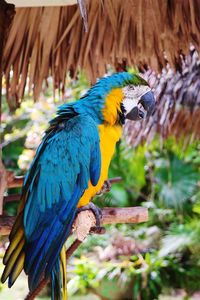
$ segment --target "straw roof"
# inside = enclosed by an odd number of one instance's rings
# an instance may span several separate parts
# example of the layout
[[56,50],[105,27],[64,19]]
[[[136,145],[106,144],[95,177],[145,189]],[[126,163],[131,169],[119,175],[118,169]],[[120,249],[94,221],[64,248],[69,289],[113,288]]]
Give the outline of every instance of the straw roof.
[[131,145],[136,146],[145,141],[150,142],[157,133],[162,140],[169,136],[173,136],[177,139],[184,137],[184,141],[186,145],[191,141],[200,139],[200,62],[200,58],[195,50],[193,49],[190,54],[183,61],[181,65],[181,69],[175,73],[171,68],[164,69],[160,75],[155,74],[152,70],[147,71],[144,75],[146,77],[154,91],[155,97],[157,101],[156,109],[152,117],[141,122],[128,122],[126,125],[125,132],[128,141]]
[[[199,50],[200,46],[200,0],[139,0],[86,0],[88,15],[88,33],[84,32],[82,19],[77,5],[62,7],[18,8],[12,25],[4,51],[3,68],[7,84],[8,103],[11,109],[15,107],[23,96],[25,87],[28,79],[29,89],[34,91],[34,98],[37,99],[42,87],[43,83],[48,76],[52,74],[54,81],[54,87],[64,90],[66,72],[70,71],[71,75],[75,76],[79,68],[84,69],[87,73],[92,82],[98,77],[104,74],[108,64],[119,70],[125,66],[141,66],[145,64],[149,65],[155,70],[160,70],[165,64],[167,59],[171,65],[177,67],[179,63],[177,57],[180,52],[187,53],[190,42]],[[13,75],[9,75],[12,69]]]

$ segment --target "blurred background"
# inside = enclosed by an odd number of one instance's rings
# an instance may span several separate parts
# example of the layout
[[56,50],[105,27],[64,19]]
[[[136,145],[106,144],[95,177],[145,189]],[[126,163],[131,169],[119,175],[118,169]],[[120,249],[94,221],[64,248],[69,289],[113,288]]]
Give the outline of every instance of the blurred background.
[[[200,23],[198,1],[139,1],[128,1],[133,4],[130,9],[125,5],[126,1],[87,1],[89,34],[85,35],[79,10],[75,7],[50,9],[18,9],[5,46],[3,66],[4,75],[2,81],[2,117],[1,130],[2,160],[6,169],[17,175],[24,175],[28,169],[51,118],[55,116],[57,107],[63,103],[78,100],[99,76],[125,70],[132,72],[136,70],[148,81],[155,94],[156,102],[156,110],[150,118],[141,122],[125,123],[123,139],[118,144],[109,172],[109,178],[121,176],[122,181],[113,185],[109,193],[96,197],[94,201],[98,206],[117,207],[140,206],[147,207],[149,211],[149,222],[133,225],[124,224],[106,226],[106,233],[102,235],[90,235],[68,261],[68,286],[69,300],[155,300],[177,300],[200,299],[200,141],[200,81],[199,36]],[[26,275],[22,273],[11,290],[5,285],[0,284],[0,300],[23,300],[28,292]],[[5,202],[3,214],[7,216],[15,216],[18,204],[17,200]],[[0,259],[2,260],[8,241],[7,236],[0,236]],[[50,300],[50,287],[46,287],[36,299]],[[20,188],[7,189],[4,197],[20,194]],[[104,10],[94,8],[96,3],[104,3]],[[42,23],[38,21],[40,16],[44,18]],[[3,270],[3,265],[1,261],[0,274]]]
[[[200,299],[200,193],[199,189],[200,143],[187,132],[187,128],[191,123],[190,116],[187,111],[191,109],[188,102],[183,105],[179,104],[178,108],[172,112],[169,106],[163,126],[165,133],[157,132],[152,127],[151,137],[145,131],[147,125],[128,122],[125,126],[124,137],[117,146],[117,150],[110,168],[109,177],[122,176],[122,182],[113,185],[111,191],[101,197],[97,196],[94,202],[100,206],[124,207],[131,206],[143,206],[149,208],[149,221],[138,225],[118,225],[106,226],[106,234],[102,236],[90,235],[69,261],[68,272],[68,285],[69,299],[142,299],[146,300],[161,299],[188,299]],[[68,75],[66,84],[67,88],[62,101],[58,95],[52,95],[52,79],[48,79],[49,87],[45,88],[37,103],[33,103],[32,96],[25,93],[26,100],[11,116],[4,95],[3,100],[2,128],[3,160],[7,169],[14,171],[18,175],[25,174],[29,167],[49,121],[55,113],[57,106],[65,102],[76,100],[88,90],[89,83],[84,73],[79,73],[77,80],[72,80]],[[172,90],[170,95],[166,93],[161,96],[157,111],[148,122],[154,122],[159,109],[163,110],[167,102],[173,94],[173,86],[171,82],[177,76],[169,67],[158,76],[150,70],[143,74],[153,86],[157,100],[164,87]],[[0,299],[23,299],[27,292],[26,278],[23,274],[10,291],[4,284],[0,286]],[[167,118],[169,114],[176,114],[177,119],[180,112],[183,120],[174,126],[173,134],[169,134],[164,128],[171,127],[172,119]],[[188,64],[194,69],[199,66],[199,59],[196,51],[191,51],[190,60],[188,56]],[[17,202],[6,203],[4,209],[6,215],[16,215]],[[6,244],[6,238],[1,238],[1,259],[5,250]],[[8,193],[19,193],[21,189],[11,189]],[[183,87],[183,78],[179,78],[176,83]],[[47,300],[48,288],[41,297]],[[185,85],[188,79],[184,74]],[[178,107],[178,92],[176,103]],[[140,139],[137,137],[143,132]],[[148,143],[142,140],[149,139]],[[191,76],[188,71],[187,76]],[[194,61],[192,66],[192,57]]]

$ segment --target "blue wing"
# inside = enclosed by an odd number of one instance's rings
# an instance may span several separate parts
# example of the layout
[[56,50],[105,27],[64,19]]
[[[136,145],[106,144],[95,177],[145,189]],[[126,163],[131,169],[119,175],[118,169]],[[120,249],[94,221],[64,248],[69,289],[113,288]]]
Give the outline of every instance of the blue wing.
[[99,136],[97,126],[91,117],[78,115],[64,123],[64,125],[62,129],[49,134],[40,146],[25,182],[25,190],[27,194],[27,199],[25,204],[23,221],[26,240],[25,250],[26,254],[24,267],[25,271],[29,276],[29,286],[31,290],[35,288],[40,280],[44,272],[46,276],[49,276],[64,243],[70,232],[73,221],[75,216],[77,203],[88,185],[89,179],[95,186],[99,180],[101,165],[101,157],[99,145]]

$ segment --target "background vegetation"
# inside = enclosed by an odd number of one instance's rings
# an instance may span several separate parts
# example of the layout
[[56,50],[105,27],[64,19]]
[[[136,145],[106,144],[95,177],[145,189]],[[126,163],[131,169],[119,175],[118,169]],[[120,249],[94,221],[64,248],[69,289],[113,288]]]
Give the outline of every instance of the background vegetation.
[[[86,299],[93,299],[91,294],[96,295],[102,299],[118,299],[149,300],[158,299],[162,294],[180,295],[181,299],[189,299],[195,293],[200,291],[200,193],[199,189],[200,145],[197,141],[185,146],[184,137],[177,140],[172,136],[161,144],[159,135],[149,144],[141,145],[134,149],[128,144],[125,137],[117,146],[117,150],[110,169],[109,177],[121,176],[123,181],[112,186],[111,192],[101,197],[96,197],[95,202],[100,206],[144,206],[149,208],[149,221],[144,224],[108,226],[104,236],[90,236],[77,251],[69,263],[68,274],[69,279],[68,288],[71,300],[78,295],[86,295]],[[83,73],[76,82],[68,78],[66,84],[68,88],[61,102],[59,95],[52,96],[51,91],[51,80],[48,87],[38,103],[33,103],[31,96],[26,96],[26,100],[14,114],[10,116],[5,100],[3,106],[2,126],[3,148],[3,160],[7,168],[19,175],[25,173],[28,168],[49,121],[55,113],[57,105],[67,101],[77,99],[88,89],[88,83]],[[17,202],[6,204],[5,210],[7,214],[12,215],[16,214]],[[0,299],[3,294],[6,289],[1,286]],[[16,193],[20,191],[15,189],[8,192]],[[3,240],[1,244],[2,248],[5,241]]]

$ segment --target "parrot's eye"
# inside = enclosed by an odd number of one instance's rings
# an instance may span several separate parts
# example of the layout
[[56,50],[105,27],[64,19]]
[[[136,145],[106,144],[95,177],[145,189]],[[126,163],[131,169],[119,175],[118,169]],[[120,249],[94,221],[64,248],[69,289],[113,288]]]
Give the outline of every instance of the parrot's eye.
[[129,90],[134,90],[136,88],[132,85],[130,85],[129,88]]

